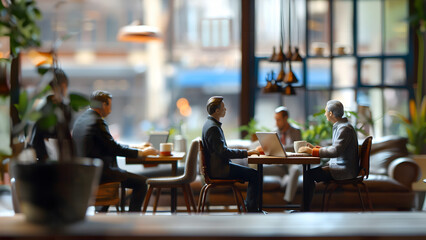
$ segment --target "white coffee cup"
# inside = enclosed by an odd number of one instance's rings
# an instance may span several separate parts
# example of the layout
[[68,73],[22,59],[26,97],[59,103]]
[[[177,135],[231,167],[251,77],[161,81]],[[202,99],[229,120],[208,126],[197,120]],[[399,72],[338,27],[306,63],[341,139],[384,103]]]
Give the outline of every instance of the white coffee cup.
[[171,153],[173,149],[173,143],[160,143],[160,155],[163,156],[171,156]]
[[308,142],[306,141],[294,141],[294,149],[296,153],[298,153],[299,148],[305,146],[309,145],[308,144]]

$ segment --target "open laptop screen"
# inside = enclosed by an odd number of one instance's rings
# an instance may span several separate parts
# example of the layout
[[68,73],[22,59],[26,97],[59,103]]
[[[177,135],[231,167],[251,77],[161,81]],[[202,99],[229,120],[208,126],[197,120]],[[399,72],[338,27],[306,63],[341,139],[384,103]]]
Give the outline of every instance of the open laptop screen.
[[265,155],[269,156],[286,157],[286,154],[282,145],[279,138],[278,134],[275,132],[256,132],[256,136],[258,137],[260,144],[265,154]]
[[160,147],[160,143],[167,143],[169,135],[169,132],[165,131],[163,132],[151,132],[149,136],[148,142],[150,142],[153,146],[154,148],[158,150]]
[[258,138],[263,150],[267,156],[286,157],[305,157],[310,156],[309,154],[305,153],[300,153],[286,152],[279,138],[278,133],[274,132],[256,132],[256,134]]

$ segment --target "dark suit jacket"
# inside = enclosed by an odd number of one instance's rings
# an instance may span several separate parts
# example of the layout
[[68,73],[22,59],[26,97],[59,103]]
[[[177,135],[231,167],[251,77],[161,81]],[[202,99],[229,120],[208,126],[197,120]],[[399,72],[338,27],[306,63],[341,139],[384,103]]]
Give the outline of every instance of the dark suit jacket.
[[138,150],[130,148],[126,145],[122,145],[116,142],[111,135],[107,124],[104,120],[98,113],[91,109],[89,109],[81,115],[76,121],[74,125],[72,135],[76,150],[77,156],[94,158],[98,158],[102,159],[104,163],[101,182],[122,181],[126,178],[120,173],[124,173],[125,171],[119,168],[116,160],[116,156],[130,157],[135,158],[138,154]]
[[247,150],[228,149],[226,142],[225,137],[221,128],[222,124],[209,115],[203,127],[202,134],[202,141],[204,150],[205,158],[207,162],[207,165],[211,178],[225,178],[229,177],[230,167],[229,168],[230,159],[239,158],[247,158]]

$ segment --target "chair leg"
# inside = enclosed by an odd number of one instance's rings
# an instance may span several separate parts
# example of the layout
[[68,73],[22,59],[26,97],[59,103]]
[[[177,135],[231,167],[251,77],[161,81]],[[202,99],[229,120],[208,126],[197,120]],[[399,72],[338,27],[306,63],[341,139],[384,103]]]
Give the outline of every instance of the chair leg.
[[191,209],[188,197],[189,194],[185,186],[185,185],[180,186],[182,187],[182,189],[184,197],[185,203],[187,208],[187,212],[190,214],[191,213]]
[[239,215],[240,213],[241,215],[241,208],[240,210],[241,206],[240,201],[237,191],[239,190],[237,189],[236,189],[235,185],[232,185],[231,187],[234,194],[234,196],[236,203]]
[[360,189],[359,184],[352,184],[356,186],[354,187],[356,187],[358,191],[358,195],[360,199],[362,207],[362,210],[365,211],[365,208],[363,200]]
[[203,185],[203,186],[200,191],[198,202],[198,208],[197,212],[201,213],[199,212],[201,212],[201,208],[203,200],[205,188],[207,187],[207,184]]
[[325,202],[325,196],[326,196],[329,185],[329,183],[327,183],[326,182],[325,187],[323,194],[322,199],[321,211],[324,212]]
[[158,204],[161,192],[161,188],[159,186],[157,189],[156,196],[153,208],[153,214],[155,214],[157,209]]
[[121,189],[120,200],[120,204],[121,212],[124,212],[125,210],[126,193],[126,189],[122,186],[119,188]]
[[186,188],[188,193],[189,193],[189,197],[191,204],[192,208],[193,206],[193,210],[196,214],[197,210],[195,203],[193,194],[192,189],[190,186],[190,184],[185,184],[184,187]]
[[[247,211],[246,207],[244,203],[244,199],[241,192],[236,185],[234,185],[232,186],[235,194],[236,199],[239,212],[239,213],[243,212],[241,213],[247,213]],[[239,210],[241,209],[242,211]]]
[[366,193],[367,199],[369,206],[370,211],[373,211],[373,208],[371,198],[370,199],[368,188],[365,183],[362,182],[361,184],[363,185],[364,189],[364,190]]
[[201,210],[201,212],[204,212],[204,209],[208,193],[208,190],[209,192],[210,188],[214,188],[214,185],[212,184],[208,184],[210,185],[207,185],[204,191],[203,196]]
[[247,211],[246,207],[244,203],[244,199],[240,190],[238,190],[239,198],[240,196],[240,201],[242,208],[243,212],[246,213],[247,213]]
[[337,184],[333,184],[331,188],[330,189],[326,202],[326,207],[325,211],[328,211],[329,207],[330,200],[332,195],[334,191],[338,186]]
[[150,185],[147,193],[145,198],[142,212],[145,213],[146,213],[147,207],[149,203],[151,195],[153,191],[153,187]]

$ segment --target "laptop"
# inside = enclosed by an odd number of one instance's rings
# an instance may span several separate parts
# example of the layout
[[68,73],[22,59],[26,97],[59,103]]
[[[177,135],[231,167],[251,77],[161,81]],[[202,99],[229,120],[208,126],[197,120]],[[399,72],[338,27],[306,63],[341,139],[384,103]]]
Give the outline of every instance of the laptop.
[[279,137],[278,133],[274,132],[256,132],[256,134],[265,154],[266,156],[286,157],[300,156],[301,157],[306,156],[304,157],[310,156],[312,156],[306,153],[300,153],[286,152],[279,138]]
[[149,141],[155,149],[160,149],[160,143],[167,143],[169,135],[169,133],[168,131],[165,131],[161,132],[151,132],[149,135],[148,143]]

